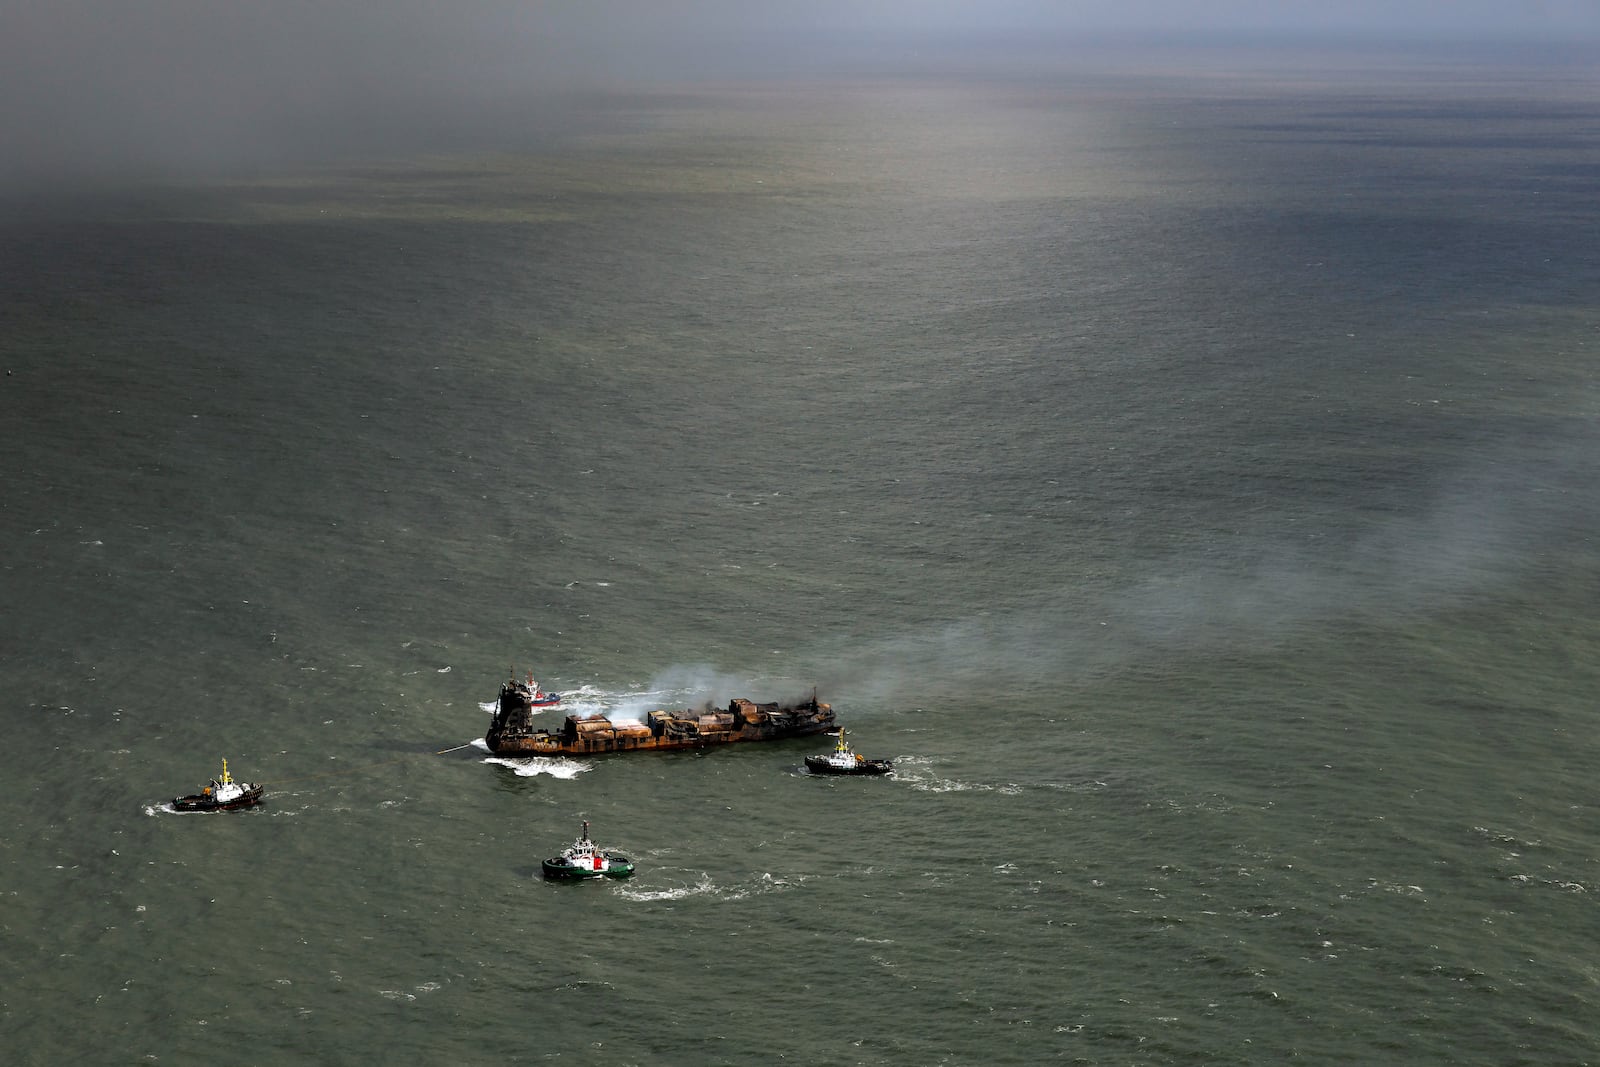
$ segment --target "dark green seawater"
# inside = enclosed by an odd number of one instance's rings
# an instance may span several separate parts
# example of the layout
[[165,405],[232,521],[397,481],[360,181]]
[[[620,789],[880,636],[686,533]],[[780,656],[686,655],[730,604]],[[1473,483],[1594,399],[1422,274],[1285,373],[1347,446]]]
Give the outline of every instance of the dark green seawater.
[[[1600,348],[1600,99],[1591,66],[1461,65],[1435,60],[1005,73],[779,82],[592,97],[560,131],[485,139],[480,150],[352,160],[240,178],[8,202],[0,242],[3,787],[0,805],[0,1045],[6,1063],[1101,1064],[1574,1064],[1600,1061],[1600,871],[1596,355]],[[826,738],[702,753],[505,764],[477,748],[498,683],[513,668],[597,711],[820,692],[865,753],[898,761],[893,780],[812,780],[800,765]],[[631,883],[547,885],[537,870],[582,821],[640,863]],[[165,803],[215,774],[224,755],[237,777],[268,783],[264,808],[231,816],[176,816]]]

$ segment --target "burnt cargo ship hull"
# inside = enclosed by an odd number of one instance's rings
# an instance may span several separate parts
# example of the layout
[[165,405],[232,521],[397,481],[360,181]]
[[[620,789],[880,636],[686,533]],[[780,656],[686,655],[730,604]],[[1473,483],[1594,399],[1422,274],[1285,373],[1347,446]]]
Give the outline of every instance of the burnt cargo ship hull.
[[501,756],[584,756],[619,752],[699,749],[734,743],[768,741],[809,736],[833,729],[836,721],[831,706],[813,699],[795,705],[761,704],[735,698],[725,709],[709,705],[701,712],[652,710],[643,722],[613,722],[604,715],[567,716],[558,730],[532,728],[532,709],[509,686],[501,692],[495,716],[484,740],[491,752]]

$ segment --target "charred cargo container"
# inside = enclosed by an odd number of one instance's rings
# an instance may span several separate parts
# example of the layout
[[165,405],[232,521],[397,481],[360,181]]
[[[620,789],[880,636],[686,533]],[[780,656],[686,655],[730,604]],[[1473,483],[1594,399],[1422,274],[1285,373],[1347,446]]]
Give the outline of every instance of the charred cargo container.
[[502,688],[493,721],[484,739],[491,752],[501,756],[520,757],[540,755],[580,756],[629,751],[692,749],[741,742],[766,741],[808,736],[828,731],[836,726],[832,706],[818,702],[814,692],[809,700],[790,705],[733,699],[725,709],[709,704],[699,711],[652,710],[643,722],[631,721],[614,722],[604,715],[567,716],[557,730],[533,728],[533,709],[511,682]]

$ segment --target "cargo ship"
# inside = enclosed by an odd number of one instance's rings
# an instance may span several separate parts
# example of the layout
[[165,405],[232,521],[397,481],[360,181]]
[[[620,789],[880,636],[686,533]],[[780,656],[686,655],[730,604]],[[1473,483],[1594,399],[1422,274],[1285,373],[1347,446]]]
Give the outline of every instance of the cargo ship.
[[491,753],[507,757],[550,756],[583,756],[616,752],[697,749],[739,742],[767,741],[809,736],[827,731],[836,725],[832,706],[817,701],[814,690],[809,700],[790,705],[733,699],[725,709],[709,703],[699,711],[651,710],[643,721],[614,721],[603,715],[567,715],[559,729],[533,728],[534,705],[529,701],[527,687],[513,680],[504,683],[485,741]]

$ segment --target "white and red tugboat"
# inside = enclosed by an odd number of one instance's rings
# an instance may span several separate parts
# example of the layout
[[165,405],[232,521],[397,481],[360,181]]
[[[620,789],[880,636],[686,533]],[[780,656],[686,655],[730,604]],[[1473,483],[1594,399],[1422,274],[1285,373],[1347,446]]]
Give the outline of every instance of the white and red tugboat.
[[599,848],[589,837],[588,822],[583,820],[581,837],[557,856],[543,860],[542,866],[544,878],[552,880],[579,880],[603,877],[612,878],[626,878],[634,872],[634,864],[629,858],[616,852]]

